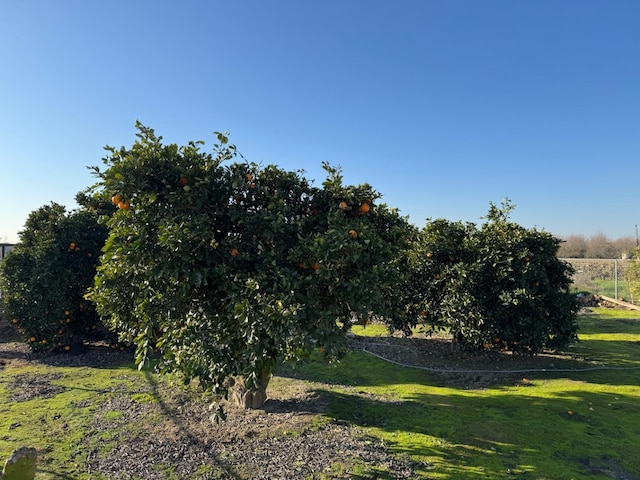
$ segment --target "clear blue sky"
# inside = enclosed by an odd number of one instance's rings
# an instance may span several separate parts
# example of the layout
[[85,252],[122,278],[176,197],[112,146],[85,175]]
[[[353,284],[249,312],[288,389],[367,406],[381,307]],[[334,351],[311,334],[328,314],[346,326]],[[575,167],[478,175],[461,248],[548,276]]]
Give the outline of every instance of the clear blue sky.
[[181,0],[42,1],[25,0],[0,2],[0,241],[15,242],[29,212],[52,201],[74,208],[74,195],[95,181],[85,166],[101,164],[105,145],[130,146],[134,140],[136,119],[152,128],[168,142],[183,144],[190,140],[205,140],[210,148],[215,130],[230,132],[232,141],[249,161],[305,170],[319,185],[324,178],[321,162],[342,166],[346,183],[369,183],[416,225],[423,226],[427,217],[480,222],[489,205],[508,197],[518,206],[511,218],[525,227],[537,227],[559,235],[604,233],[612,238],[634,235],[640,216],[640,0],[403,0],[247,1]]

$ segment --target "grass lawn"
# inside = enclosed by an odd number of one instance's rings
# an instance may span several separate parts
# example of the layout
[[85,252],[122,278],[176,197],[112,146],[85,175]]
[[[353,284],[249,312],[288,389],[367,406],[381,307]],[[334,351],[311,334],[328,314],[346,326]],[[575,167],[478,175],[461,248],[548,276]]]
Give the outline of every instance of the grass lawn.
[[[358,350],[351,353],[338,366],[326,366],[318,357],[295,368],[283,368],[272,382],[270,394],[282,393],[301,383],[321,397],[328,407],[313,420],[318,426],[332,421],[357,427],[383,444],[390,453],[413,461],[419,478],[432,479],[608,479],[629,480],[640,479],[640,313],[599,309],[580,317],[579,342],[567,352],[584,360],[568,364],[560,362],[544,371],[522,372],[478,389],[452,385],[447,376],[428,370],[398,366]],[[149,372],[138,372],[130,365],[105,368],[8,365],[0,371],[0,462],[18,445],[32,445],[41,452],[37,479],[104,479],[83,469],[86,457],[97,453],[87,449],[87,438],[95,438],[103,449],[110,439],[118,443],[117,431],[95,433],[91,426],[99,406],[130,390],[133,404],[155,401],[152,395],[142,394],[136,386],[148,380]],[[17,401],[12,397],[11,382],[19,375],[50,378],[48,385],[60,385],[60,391],[47,391],[28,401]],[[366,473],[337,476],[322,473],[308,478],[395,478],[380,471],[375,475]],[[353,330],[356,335],[386,335],[384,329],[373,326]],[[118,424],[118,411],[110,411],[108,420]]]
[[[399,367],[359,351],[354,352],[337,367],[327,367],[317,362],[303,367],[297,375],[325,385],[321,389],[330,399],[332,417],[367,428],[372,435],[380,437],[393,452],[407,455],[424,465],[421,472],[424,478],[442,479],[513,478],[534,479],[640,479],[640,367],[640,313],[597,309],[594,314],[580,316],[580,342],[569,349],[571,353],[588,358],[576,371],[525,372],[519,380],[480,389],[453,388],[447,385],[446,378],[427,371]],[[368,327],[355,333],[376,335],[381,333]]]

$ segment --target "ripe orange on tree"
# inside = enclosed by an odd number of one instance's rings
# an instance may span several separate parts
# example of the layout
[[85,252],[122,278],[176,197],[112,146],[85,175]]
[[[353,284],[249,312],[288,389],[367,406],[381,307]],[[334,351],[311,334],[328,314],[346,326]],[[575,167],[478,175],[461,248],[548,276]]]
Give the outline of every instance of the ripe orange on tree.
[[358,232],[356,230],[351,229],[348,233],[351,238],[356,239],[358,236]]
[[360,212],[364,214],[369,212],[371,207],[370,207],[369,203],[364,202],[360,207]]
[[119,209],[123,210],[127,210],[131,207],[130,206],[129,202],[120,201],[117,205]]
[[348,207],[348,205],[346,201],[341,201],[343,202],[340,202],[339,206],[342,210],[346,210]]
[[119,195],[117,194],[111,197],[113,198],[111,199],[113,204],[117,205],[122,201],[122,197]]
[[236,257],[239,253],[238,249],[234,248],[230,250],[230,252],[232,256]]

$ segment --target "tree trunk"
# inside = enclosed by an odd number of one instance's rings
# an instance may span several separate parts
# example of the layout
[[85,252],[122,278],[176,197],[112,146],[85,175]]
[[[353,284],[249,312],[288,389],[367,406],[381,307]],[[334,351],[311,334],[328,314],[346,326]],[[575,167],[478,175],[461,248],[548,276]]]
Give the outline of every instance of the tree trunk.
[[271,371],[266,369],[261,372],[259,382],[260,382],[255,391],[247,388],[244,377],[240,376],[237,376],[231,379],[231,397],[234,403],[238,406],[245,409],[256,409],[261,408],[267,399],[266,389],[271,378]]

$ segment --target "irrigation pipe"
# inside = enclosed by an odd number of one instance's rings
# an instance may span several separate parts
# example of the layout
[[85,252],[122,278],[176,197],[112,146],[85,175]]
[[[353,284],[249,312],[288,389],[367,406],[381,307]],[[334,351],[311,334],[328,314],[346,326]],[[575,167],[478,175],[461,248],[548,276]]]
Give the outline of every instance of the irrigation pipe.
[[[382,356],[372,352],[363,347],[361,350],[366,353],[381,360],[406,368],[410,368],[428,371],[435,373],[448,374],[483,374],[487,373],[496,374],[505,374],[541,372],[559,372],[563,373],[568,372],[577,373],[590,371],[607,370],[640,370],[640,366],[628,367],[602,366],[587,367],[575,369],[563,368],[533,368],[509,370],[496,370],[456,369],[446,369],[405,364]],[[400,345],[378,344],[376,345],[395,346],[403,348],[410,348]]]

